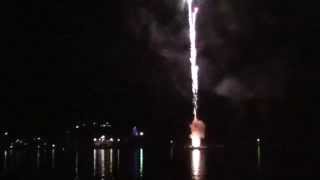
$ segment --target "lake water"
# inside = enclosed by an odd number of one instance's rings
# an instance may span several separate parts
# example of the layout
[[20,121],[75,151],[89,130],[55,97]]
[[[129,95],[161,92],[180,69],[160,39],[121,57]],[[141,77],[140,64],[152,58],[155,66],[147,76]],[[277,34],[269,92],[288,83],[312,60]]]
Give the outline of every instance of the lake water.
[[[92,149],[81,149],[77,151],[67,150],[62,150],[62,148],[40,149],[34,148],[26,150],[2,150],[1,155],[1,179],[66,179],[70,180],[93,179],[129,180],[140,179],[183,180],[187,180],[226,179],[228,172],[224,163],[224,150],[221,148],[194,150],[182,147],[178,147],[170,146],[172,147],[126,148]],[[255,176],[258,168],[252,168],[252,176]]]

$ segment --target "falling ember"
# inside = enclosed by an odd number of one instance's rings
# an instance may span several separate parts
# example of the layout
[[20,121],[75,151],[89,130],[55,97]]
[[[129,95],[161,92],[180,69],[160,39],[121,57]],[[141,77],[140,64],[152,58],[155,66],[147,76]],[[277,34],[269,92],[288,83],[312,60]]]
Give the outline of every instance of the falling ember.
[[191,65],[192,89],[193,95],[193,111],[194,119],[191,125],[190,126],[191,130],[191,134],[190,137],[192,141],[192,146],[195,147],[200,147],[201,145],[201,138],[204,138],[204,133],[205,127],[204,123],[200,120],[198,120],[197,113],[198,104],[197,106],[198,96],[198,74],[199,68],[196,62],[197,58],[196,37],[196,19],[198,11],[198,7],[193,5],[193,0],[187,0],[188,10],[189,34],[190,44],[190,56],[189,60]]

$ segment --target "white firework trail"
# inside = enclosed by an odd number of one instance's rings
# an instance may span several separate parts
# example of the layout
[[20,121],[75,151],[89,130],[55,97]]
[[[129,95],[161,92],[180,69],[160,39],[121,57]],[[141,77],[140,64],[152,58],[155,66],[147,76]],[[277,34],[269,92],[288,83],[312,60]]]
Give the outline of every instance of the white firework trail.
[[194,5],[194,4],[193,0],[184,0],[187,4],[188,8],[188,15],[189,29],[190,51],[190,57],[189,59],[191,66],[192,90],[193,94],[193,115],[194,115],[192,123],[190,124],[191,134],[190,136],[191,140],[192,147],[200,147],[201,145],[201,139],[204,138],[205,134],[205,125],[202,121],[198,119],[197,113],[198,103],[198,74],[199,68],[197,64],[197,58],[196,37],[197,34],[196,29],[196,22],[198,10],[198,7]]
[[198,72],[199,68],[196,61],[197,59],[196,37],[197,32],[196,31],[196,20],[198,11],[198,7],[193,7],[193,0],[185,0],[187,1],[188,9],[189,32],[190,48],[190,58],[189,58],[191,65],[192,88],[193,96],[193,111],[194,119],[197,119],[197,112],[198,104],[197,106],[198,96]]

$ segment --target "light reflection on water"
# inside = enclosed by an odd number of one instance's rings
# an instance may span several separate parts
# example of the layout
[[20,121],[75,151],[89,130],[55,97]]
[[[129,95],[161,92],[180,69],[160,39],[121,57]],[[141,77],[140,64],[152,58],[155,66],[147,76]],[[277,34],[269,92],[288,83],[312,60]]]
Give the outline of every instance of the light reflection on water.
[[109,166],[109,175],[112,176],[113,174],[113,149],[111,149],[113,148],[109,149],[109,160],[108,158],[109,162],[107,162]]
[[117,170],[119,173],[120,167],[120,149],[117,149]]
[[205,170],[205,155],[204,151],[197,149],[193,149],[191,153],[191,159],[192,179],[195,180],[204,180]]
[[143,150],[144,149],[140,148],[140,155],[139,157],[140,161],[139,172],[140,177],[143,177],[143,165],[144,157]]
[[260,141],[259,139],[257,146],[257,167],[259,171],[261,167],[261,148]]
[[[81,179],[113,179],[117,180],[140,179],[149,179],[150,176],[157,176],[168,168],[175,168],[179,163],[181,166],[181,162],[187,163],[186,169],[183,170],[179,169],[183,166],[177,167],[178,171],[174,170],[167,173],[169,175],[163,174],[160,175],[165,177],[170,176],[170,172],[179,175],[176,177],[187,175],[184,179],[204,180],[205,171],[205,151],[203,150],[196,149],[179,154],[180,153],[174,154],[172,149],[151,151],[142,148],[124,149],[115,148],[97,149],[93,149],[86,151],[61,151],[58,149],[53,149],[47,150],[48,153],[41,148],[32,150],[30,162],[26,162],[27,151],[2,151],[2,159],[3,163],[1,171],[8,170],[19,173],[22,169],[19,168],[19,163],[35,163],[37,168],[31,167],[34,172],[39,175],[50,173],[58,177],[68,176],[72,179],[76,180]],[[188,175],[188,171],[188,167],[191,167],[191,176]],[[146,163],[150,165],[147,169],[148,173],[146,170]],[[178,160],[177,158],[185,159],[182,161]],[[15,163],[15,159],[20,159],[20,160]],[[24,173],[29,173],[27,169]],[[20,152],[21,156],[17,156]],[[192,158],[188,160],[188,156]],[[169,163],[173,163],[171,167]],[[145,157],[149,154],[148,158]]]
[[39,169],[40,167],[40,150],[38,147],[37,151],[36,160],[36,168]]
[[197,176],[199,175],[200,167],[200,159],[201,157],[200,150],[196,149],[194,150],[192,150],[192,174],[193,176]]
[[96,166],[97,162],[97,151],[95,148],[93,151],[93,176],[94,176],[98,175],[96,174],[97,168],[97,164]]
[[114,168],[116,164],[118,170],[120,167],[120,151],[118,148],[116,151],[116,157],[115,154],[115,150],[111,148],[107,149],[94,149],[93,152],[93,176],[102,177],[113,177],[114,173]]
[[79,154],[80,153],[76,152],[75,159],[75,179],[79,179]]
[[55,149],[52,149],[51,152],[51,168],[55,168]]
[[144,175],[144,150],[143,148],[139,148],[134,150],[134,158],[133,171],[135,178],[140,179],[142,179]]
[[4,152],[4,156],[3,167],[3,171],[6,171],[7,169],[7,158],[8,154],[6,149]]
[[100,157],[100,163],[97,165],[100,165],[100,169],[99,167],[101,173],[100,176],[103,177],[105,176],[105,150],[104,149],[100,149],[99,151]]

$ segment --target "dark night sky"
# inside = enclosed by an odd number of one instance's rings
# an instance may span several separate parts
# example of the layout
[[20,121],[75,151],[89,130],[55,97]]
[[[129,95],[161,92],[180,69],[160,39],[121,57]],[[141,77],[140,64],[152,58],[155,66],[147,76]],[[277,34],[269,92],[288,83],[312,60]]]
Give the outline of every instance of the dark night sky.
[[[112,1],[93,1],[87,2],[75,1],[59,2],[35,1],[17,2],[11,1],[7,8],[2,37],[5,48],[1,56],[1,127],[8,127],[28,131],[42,131],[64,127],[78,121],[109,120],[116,124],[125,126],[135,122],[154,130],[159,124],[168,129],[185,128],[191,119],[191,97],[188,61],[188,43],[186,35],[186,12],[182,10],[178,1],[162,0],[116,0]],[[199,34],[198,38],[200,73],[200,115],[219,132],[223,133],[233,126],[230,118],[237,116],[261,120],[267,117],[266,130],[281,133],[286,124],[291,124],[292,132],[302,133],[312,129],[313,121],[317,117],[318,91],[317,84],[319,79],[318,66],[319,52],[318,48],[319,36],[319,28],[317,6],[312,4],[303,4],[299,1],[258,0],[245,0],[240,2],[233,0],[200,1],[200,12],[198,26]]]

